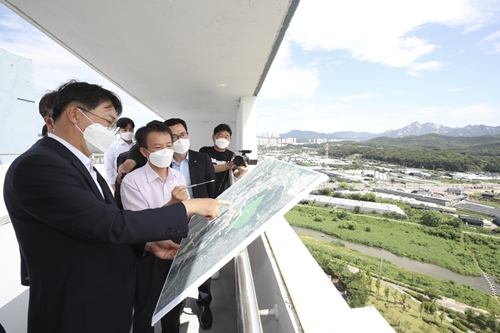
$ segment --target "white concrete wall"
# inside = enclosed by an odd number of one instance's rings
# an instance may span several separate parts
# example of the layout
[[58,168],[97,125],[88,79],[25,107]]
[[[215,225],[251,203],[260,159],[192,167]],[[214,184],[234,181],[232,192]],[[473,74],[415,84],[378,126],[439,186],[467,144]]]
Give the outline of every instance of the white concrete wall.
[[43,125],[42,119],[38,112],[38,106],[35,102],[35,97],[33,73],[31,60],[18,56],[3,49],[0,49],[0,146],[0,154],[18,154],[23,152],[31,146],[37,139]]

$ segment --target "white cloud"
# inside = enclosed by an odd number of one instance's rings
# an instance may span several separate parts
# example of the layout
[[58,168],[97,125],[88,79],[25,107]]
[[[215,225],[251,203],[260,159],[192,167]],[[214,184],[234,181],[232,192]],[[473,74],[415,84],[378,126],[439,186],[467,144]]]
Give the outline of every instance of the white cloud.
[[366,94],[354,95],[347,96],[340,98],[343,100],[352,100],[363,99],[375,97],[379,96],[379,94],[369,93],[364,93]]
[[491,53],[493,54],[500,53],[500,30],[497,31],[483,38],[479,43],[485,45],[488,50],[487,53]]
[[304,69],[292,64],[291,55],[291,50],[289,42],[284,40],[281,46],[260,92],[259,96],[263,98],[272,99],[281,99],[291,95],[304,97],[308,97],[312,96],[321,83],[318,77],[317,69],[312,68]]
[[446,116],[449,116],[450,118],[447,126],[451,126],[462,127],[470,124],[475,125],[479,125],[478,121],[482,122],[489,126],[500,126],[500,119],[498,116],[500,113],[500,106],[490,103],[478,103],[472,105],[450,109]]
[[446,90],[453,93],[469,90],[472,88],[470,87],[466,87],[462,88],[450,88]]
[[422,71],[430,71],[441,70],[445,65],[446,64],[438,61],[431,61],[429,62],[415,62],[411,63],[408,67],[409,67],[407,73],[412,76],[420,76]]
[[380,63],[389,67],[408,68],[408,74],[418,76],[423,71],[435,70],[443,67],[444,63],[437,61],[419,62],[422,57],[431,55],[436,46],[431,41],[415,36],[419,28],[427,24],[441,24],[454,27],[464,27],[463,34],[476,30],[487,23],[495,20],[500,10],[500,4],[494,0],[488,1],[462,0],[415,0],[411,1],[389,0],[382,1],[360,0],[344,1],[310,0],[300,4],[289,30],[289,38],[306,50],[347,50],[351,57],[359,60]]

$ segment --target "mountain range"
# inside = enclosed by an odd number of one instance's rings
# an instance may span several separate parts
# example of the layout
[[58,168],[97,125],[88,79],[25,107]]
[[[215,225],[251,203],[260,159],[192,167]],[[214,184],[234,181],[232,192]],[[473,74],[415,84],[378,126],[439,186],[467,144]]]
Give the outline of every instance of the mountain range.
[[398,138],[410,136],[417,136],[429,134],[437,134],[446,136],[469,137],[500,134],[500,126],[473,125],[469,125],[462,128],[454,128],[432,123],[427,123],[421,124],[418,122],[414,122],[400,129],[391,130],[378,134],[363,132],[344,131],[329,133],[321,133],[310,131],[293,130],[289,132],[279,135],[283,138],[312,139],[341,139],[365,141],[378,137],[385,137]]

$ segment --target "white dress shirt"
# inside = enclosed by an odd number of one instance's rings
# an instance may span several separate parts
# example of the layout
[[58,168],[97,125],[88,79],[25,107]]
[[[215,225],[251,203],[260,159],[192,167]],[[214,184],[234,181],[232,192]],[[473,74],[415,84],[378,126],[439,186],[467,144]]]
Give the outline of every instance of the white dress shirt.
[[117,173],[117,159],[120,154],[130,150],[131,147],[134,143],[129,144],[121,138],[119,140],[114,142],[106,151],[104,154],[104,162],[105,176],[106,182],[110,185],[114,185],[116,181]]
[[97,176],[96,172],[93,167],[93,163],[91,159],[83,154],[82,152],[72,145],[63,139],[52,133],[48,133],[48,137],[54,139],[62,144],[68,149],[79,159],[89,172],[97,187],[103,196],[104,199],[104,197],[101,186],[99,184],[97,180]]
[[148,162],[146,165],[133,171],[125,176],[121,185],[120,192],[124,209],[130,210],[134,211],[160,207],[169,202],[172,198],[172,190],[177,186],[186,185],[186,181],[183,175],[179,172],[171,168],[168,168],[168,174],[165,181],[153,170]]

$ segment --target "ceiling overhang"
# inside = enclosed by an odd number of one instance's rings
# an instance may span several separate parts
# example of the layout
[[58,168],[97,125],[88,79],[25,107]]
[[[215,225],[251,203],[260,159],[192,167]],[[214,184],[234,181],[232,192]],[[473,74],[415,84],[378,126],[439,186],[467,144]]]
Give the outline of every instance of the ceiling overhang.
[[59,0],[0,0],[4,4],[141,103],[164,118],[177,114],[188,120],[205,120],[227,116],[234,118],[241,96],[257,95],[300,0],[231,0],[205,1],[181,0],[136,0],[132,1],[112,0],[63,1]]

